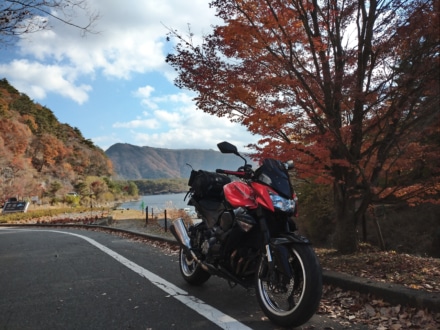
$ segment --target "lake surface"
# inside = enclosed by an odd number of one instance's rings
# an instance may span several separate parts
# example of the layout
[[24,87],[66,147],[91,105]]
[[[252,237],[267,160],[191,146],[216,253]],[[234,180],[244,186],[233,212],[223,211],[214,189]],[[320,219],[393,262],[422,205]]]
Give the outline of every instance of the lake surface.
[[131,209],[142,210],[142,201],[144,210],[147,206],[149,208],[149,212],[151,212],[151,208],[158,211],[165,210],[166,208],[170,209],[173,208],[177,209],[181,209],[189,207],[187,204],[188,200],[184,201],[185,193],[178,193],[174,194],[152,195],[140,196],[139,201],[126,202],[121,204],[120,207],[126,209]]

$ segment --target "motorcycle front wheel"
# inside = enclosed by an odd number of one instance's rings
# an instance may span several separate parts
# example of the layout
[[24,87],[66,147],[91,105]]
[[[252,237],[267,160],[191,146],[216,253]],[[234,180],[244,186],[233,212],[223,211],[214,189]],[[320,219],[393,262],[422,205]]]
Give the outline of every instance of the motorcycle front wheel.
[[196,261],[191,258],[188,258],[183,248],[180,248],[179,259],[179,265],[181,273],[186,282],[192,285],[201,285],[207,281],[210,278],[211,274],[205,271]]
[[310,245],[301,245],[291,245],[287,247],[289,253],[288,260],[293,276],[289,279],[275,269],[269,272],[266,258],[261,258],[259,269],[256,278],[256,293],[259,304],[265,315],[275,324],[286,327],[297,327],[307,322],[315,313],[319,305],[322,293],[322,274],[320,265],[316,255]]

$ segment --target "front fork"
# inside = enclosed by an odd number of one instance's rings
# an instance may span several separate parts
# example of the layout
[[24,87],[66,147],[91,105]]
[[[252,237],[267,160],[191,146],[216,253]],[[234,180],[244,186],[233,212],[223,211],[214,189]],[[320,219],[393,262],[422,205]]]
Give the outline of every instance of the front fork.
[[[265,255],[267,260],[268,270],[271,274],[274,268],[274,265],[271,248],[270,244],[271,236],[270,238],[270,233],[268,229],[266,219],[260,214],[258,214],[259,218],[259,222],[260,228],[263,238],[263,242],[265,249]],[[260,209],[258,213],[262,213]]]
[[289,247],[293,244],[311,244],[306,238],[291,232],[286,233],[281,235],[281,237],[271,238],[266,219],[260,209],[258,213],[260,228],[262,233],[265,252],[265,256],[267,260],[267,268],[260,276],[266,277],[266,275],[271,274],[275,271],[281,274],[286,278],[291,279],[293,275],[293,272],[289,262],[290,254]]
[[264,278],[267,280],[270,275],[278,274],[282,274],[284,278],[291,279],[293,275],[292,269],[291,269],[289,261],[289,251],[287,247],[283,245],[274,246],[270,244],[266,244],[265,249],[266,247],[266,255],[265,255],[267,262],[267,268],[263,270],[260,274],[260,278]]

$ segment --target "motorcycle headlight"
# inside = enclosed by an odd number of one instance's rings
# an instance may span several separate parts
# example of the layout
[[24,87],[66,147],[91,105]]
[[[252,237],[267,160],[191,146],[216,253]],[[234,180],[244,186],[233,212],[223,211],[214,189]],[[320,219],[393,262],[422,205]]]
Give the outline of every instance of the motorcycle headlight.
[[271,199],[274,207],[277,211],[278,210],[285,212],[294,212],[296,203],[295,204],[295,200],[291,199],[287,199],[280,196],[276,194],[270,193],[269,194]]

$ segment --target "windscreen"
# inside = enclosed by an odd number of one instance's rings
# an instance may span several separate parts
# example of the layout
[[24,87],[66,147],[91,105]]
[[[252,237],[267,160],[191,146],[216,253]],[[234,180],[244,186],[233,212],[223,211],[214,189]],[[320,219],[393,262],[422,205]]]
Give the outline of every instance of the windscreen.
[[256,178],[258,182],[262,183],[271,187],[276,191],[282,196],[286,198],[291,199],[293,194],[293,191],[290,183],[288,174],[282,163],[280,161],[273,159],[265,159],[262,165],[256,172]]

